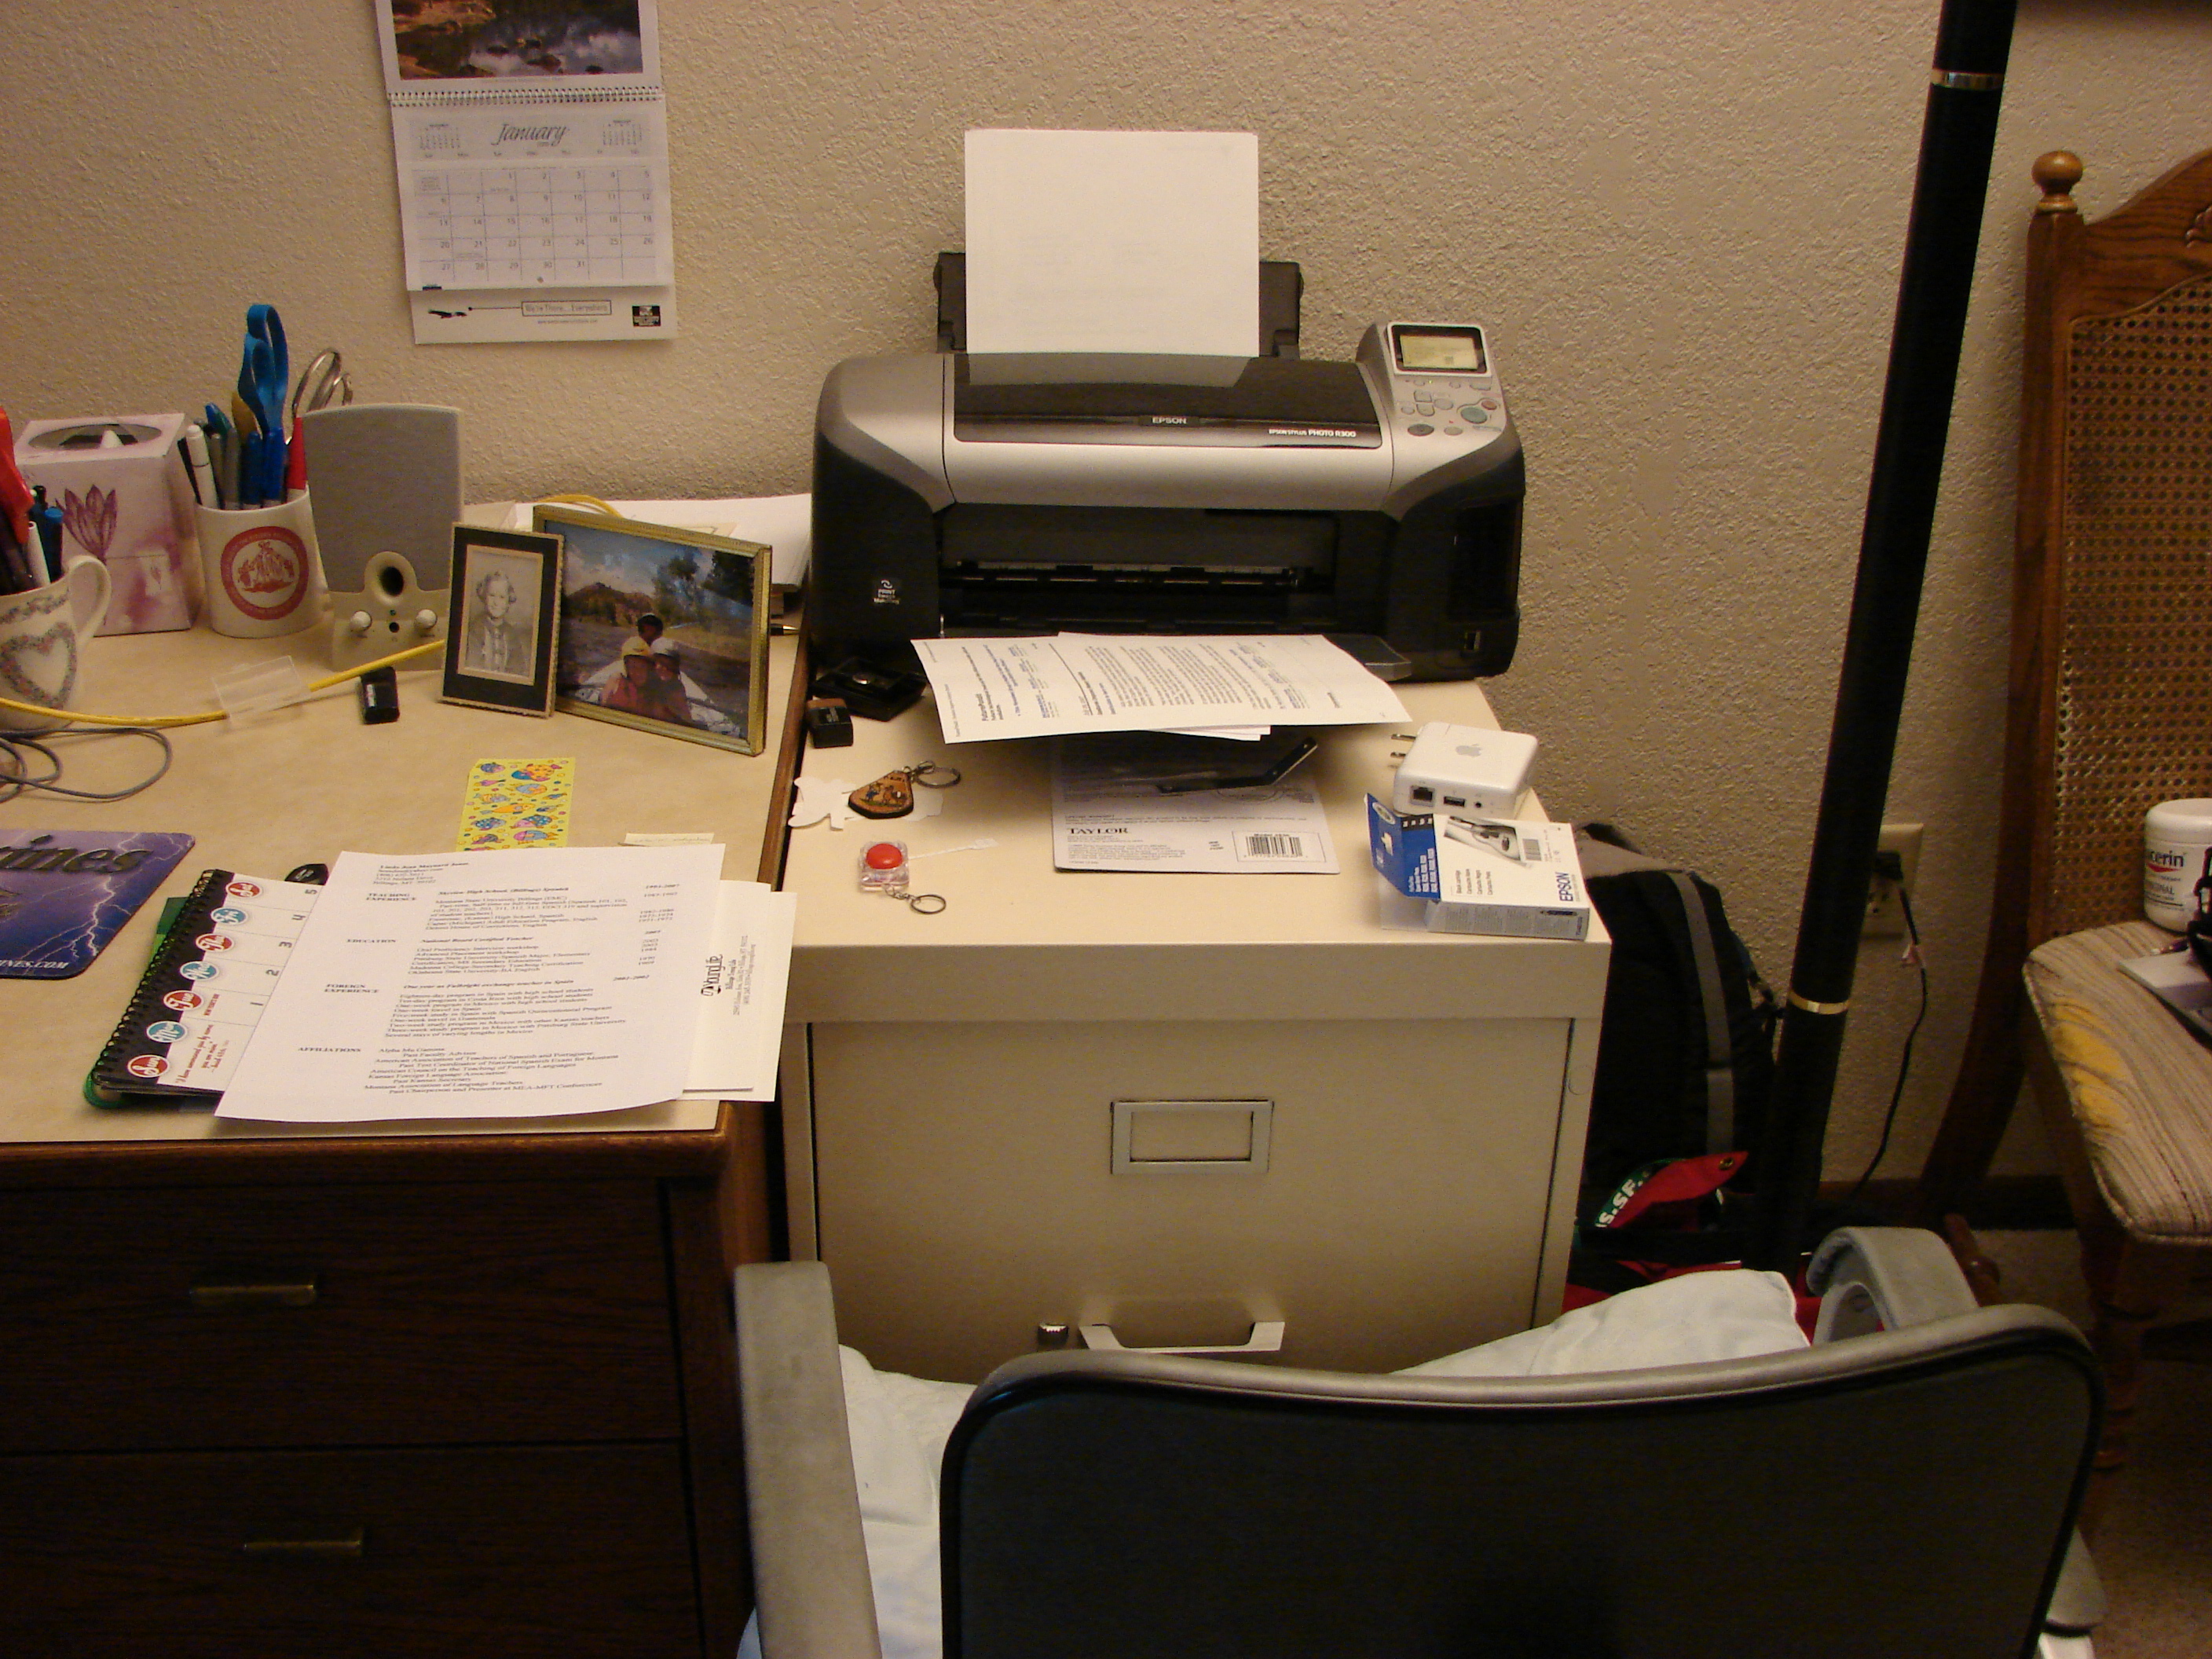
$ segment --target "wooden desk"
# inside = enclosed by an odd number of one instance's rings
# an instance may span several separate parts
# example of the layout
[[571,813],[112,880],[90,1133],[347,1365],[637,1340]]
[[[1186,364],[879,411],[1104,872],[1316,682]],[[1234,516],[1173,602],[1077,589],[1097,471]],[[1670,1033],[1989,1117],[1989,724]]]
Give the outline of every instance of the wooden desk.
[[[1055,872],[1051,854],[1048,745],[1030,741],[944,745],[927,703],[888,726],[862,720],[853,748],[809,752],[805,770],[860,781],[927,759],[962,769],[938,817],[793,832],[784,885],[800,895],[782,1087],[792,1251],[832,1265],[844,1338],[885,1368],[970,1380],[1035,1345],[1040,1326],[1108,1322],[1132,1344],[1237,1343],[1256,1321],[1285,1321],[1282,1363],[1372,1370],[1418,1362],[1553,1316],[1563,1284],[1610,944],[1507,939],[1385,930],[1367,850],[1364,796],[1389,788],[1392,727],[1337,728],[1309,765],[1322,787],[1341,874],[1258,876]],[[909,843],[918,888],[945,896],[946,910],[927,916],[857,889],[857,858],[874,829]],[[1413,718],[1495,725],[1480,689],[1465,684],[1400,686]],[[1115,1112],[1196,1102],[1145,1121],[1170,1161],[1212,1166],[1173,1172],[1114,1158]],[[1249,1101],[1267,1105],[1271,1147],[1264,1168],[1219,1139]]]
[[[531,1124],[323,1127],[219,1122],[204,1111],[100,1110],[84,1103],[80,1084],[149,956],[158,897],[74,981],[0,980],[0,1651],[89,1656],[399,1655],[727,1656],[748,1606],[728,1296],[732,1266],[767,1255],[760,1108],[700,1106]],[[402,673],[399,722],[364,727],[350,685],[252,726],[181,728],[171,775],[134,799],[103,806],[28,797],[0,805],[0,835],[28,828],[189,830],[199,838],[163,891],[180,894],[209,866],[271,875],[350,849],[404,853],[453,846],[466,764],[483,757],[575,757],[570,845],[615,844],[629,830],[714,830],[732,879],[774,867],[779,754],[796,651],[775,641],[769,750],[753,758],[565,715],[544,722],[437,703],[435,670]],[[316,636],[237,642],[205,633],[100,639],[88,653],[89,708],[118,714],[183,712],[210,706],[209,676],[242,660],[290,653],[316,674]],[[137,775],[155,757],[147,743],[70,744],[69,782],[100,786]]]

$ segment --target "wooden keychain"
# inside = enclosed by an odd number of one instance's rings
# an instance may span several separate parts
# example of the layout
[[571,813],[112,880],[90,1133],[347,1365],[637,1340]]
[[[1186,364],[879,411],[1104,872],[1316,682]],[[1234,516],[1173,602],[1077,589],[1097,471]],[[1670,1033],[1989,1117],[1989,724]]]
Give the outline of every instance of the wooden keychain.
[[850,793],[848,803],[857,814],[871,819],[889,819],[909,815],[915,808],[914,787],[948,788],[962,781],[958,770],[930,762],[894,769]]

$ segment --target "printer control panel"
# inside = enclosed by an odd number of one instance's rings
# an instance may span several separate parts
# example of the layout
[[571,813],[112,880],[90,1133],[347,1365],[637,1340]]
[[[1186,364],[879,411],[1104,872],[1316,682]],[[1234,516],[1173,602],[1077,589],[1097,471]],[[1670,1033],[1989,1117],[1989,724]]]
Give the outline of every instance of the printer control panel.
[[1420,324],[1390,322],[1374,325],[1361,343],[1357,356],[1376,378],[1384,418],[1397,437],[1418,452],[1424,441],[1480,444],[1507,427],[1504,392],[1482,329],[1473,324]]

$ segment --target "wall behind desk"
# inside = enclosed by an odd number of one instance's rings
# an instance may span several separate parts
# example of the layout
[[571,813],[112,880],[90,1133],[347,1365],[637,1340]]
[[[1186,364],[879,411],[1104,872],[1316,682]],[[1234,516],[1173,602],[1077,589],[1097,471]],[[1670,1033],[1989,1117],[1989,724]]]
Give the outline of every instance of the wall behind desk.
[[[22,418],[193,407],[232,383],[245,303],[281,307],[297,359],[339,343],[363,398],[453,403],[465,410],[467,491],[478,500],[566,489],[652,497],[803,489],[820,377],[841,356],[931,343],[933,254],[962,244],[962,132],[973,125],[1231,128],[1261,135],[1263,253],[1303,263],[1308,354],[1344,356],[1375,317],[1489,322],[1530,453],[1522,653],[1492,693],[1505,717],[1547,739],[1540,781],[1562,815],[1617,817],[1654,849],[1692,857],[1718,882],[1771,974],[1787,973],[1831,710],[1932,45],[1936,0],[1603,5],[1522,0],[1293,7],[1246,0],[858,0],[818,4],[663,0],[682,337],[654,343],[415,348],[409,341],[388,122],[367,0],[118,0],[98,5],[8,3],[0,150],[10,198],[0,327],[0,404]],[[2201,98],[2212,15],[2187,0],[2023,0],[1892,815],[1929,823],[1919,908],[1936,970],[1936,1001],[1891,1172],[1915,1168],[1954,1068],[1985,921],[2003,683],[2022,224],[2035,199],[2029,161],[2062,145],[2086,157],[2085,209],[2101,214],[2211,137]],[[1852,1174],[1869,1148],[1912,996],[1909,979],[1870,950],[1847,1048],[1831,1168]]]

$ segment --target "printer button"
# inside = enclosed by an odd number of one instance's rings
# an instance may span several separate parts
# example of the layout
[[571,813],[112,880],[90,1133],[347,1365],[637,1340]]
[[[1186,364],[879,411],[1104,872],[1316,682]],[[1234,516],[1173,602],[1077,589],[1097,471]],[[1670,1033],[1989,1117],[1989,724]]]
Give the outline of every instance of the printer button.
[[1425,422],[1416,422],[1408,426],[1406,429],[1408,434],[1419,436],[1430,435],[1435,431],[1434,427]]

